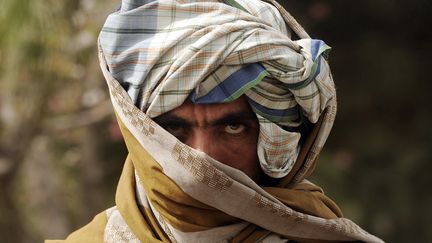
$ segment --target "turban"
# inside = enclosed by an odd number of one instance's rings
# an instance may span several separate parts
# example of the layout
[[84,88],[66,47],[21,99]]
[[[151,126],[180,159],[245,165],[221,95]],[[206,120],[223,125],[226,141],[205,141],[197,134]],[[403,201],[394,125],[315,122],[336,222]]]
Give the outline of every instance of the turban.
[[[108,17],[99,37],[99,57],[102,71],[109,87],[112,103],[129,152],[117,189],[115,206],[96,217],[91,223],[67,239],[85,242],[95,239],[108,242],[284,242],[291,240],[302,242],[333,242],[350,241],[383,242],[344,217],[337,206],[321,189],[307,180],[314,167],[315,161],[332,127],[336,110],[336,98],[334,85],[326,57],[329,48],[323,41],[311,39],[294,18],[275,1],[245,0],[123,0],[120,9]],[[265,173],[274,178],[280,178],[277,187],[262,187],[240,171],[221,163],[202,152],[187,146],[154,122],[153,118],[179,107],[188,99],[197,104],[226,103],[241,97],[246,97],[259,122],[259,133],[257,151],[261,167]],[[305,142],[300,142],[301,134],[295,129],[309,124],[314,124]]]
[[[306,33],[286,12],[280,12],[273,6],[267,3],[258,1],[241,1],[230,5],[220,1],[131,1],[124,1],[120,11],[108,17],[100,35],[100,44],[110,73],[125,88],[135,104],[145,113],[152,118],[178,107],[189,97],[195,103],[223,103],[233,101],[242,95],[246,96],[259,121],[260,129],[258,144],[258,155],[262,169],[271,177],[278,178],[286,176],[292,168],[300,150],[300,134],[286,129],[299,126],[307,120],[315,124],[325,108],[335,109],[335,91],[329,67],[324,57],[330,48],[323,41],[310,39]],[[290,37],[293,30],[303,39],[293,41]]]

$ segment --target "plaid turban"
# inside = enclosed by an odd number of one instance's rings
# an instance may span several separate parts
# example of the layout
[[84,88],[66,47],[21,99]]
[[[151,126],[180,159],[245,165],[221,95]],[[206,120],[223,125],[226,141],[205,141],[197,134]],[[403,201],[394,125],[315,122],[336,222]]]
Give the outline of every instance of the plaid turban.
[[[285,177],[292,169],[300,151],[300,132],[292,130],[307,122],[316,123],[324,110],[330,106],[335,110],[335,90],[329,67],[325,58],[330,48],[321,40],[310,39],[306,33],[287,12],[281,12],[271,4],[257,0],[221,1],[149,1],[123,1],[120,11],[109,16],[100,34],[100,44],[110,73],[126,90],[136,106],[152,118],[178,107],[188,98],[197,104],[223,103],[230,102],[244,94],[258,119],[260,128],[257,150],[261,166],[265,173],[274,178]],[[301,39],[295,40],[291,38],[293,32]]]

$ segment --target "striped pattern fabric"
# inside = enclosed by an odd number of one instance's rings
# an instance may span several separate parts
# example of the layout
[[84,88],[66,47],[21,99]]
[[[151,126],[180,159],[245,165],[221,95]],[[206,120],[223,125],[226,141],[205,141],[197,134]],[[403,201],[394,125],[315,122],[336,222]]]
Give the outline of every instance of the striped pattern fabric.
[[[137,107],[153,118],[180,106],[187,99],[191,99],[194,103],[201,104],[230,102],[245,94],[260,123],[260,132],[257,150],[262,169],[271,177],[280,178],[288,174],[293,166],[300,149],[300,132],[290,132],[291,128],[300,126],[307,119],[314,124],[326,108],[335,104],[335,89],[328,65],[325,57],[330,48],[323,41],[311,39],[287,12],[275,2],[270,3],[257,0],[184,0],[180,1],[162,0],[157,1],[145,0],[123,0],[120,10],[108,16],[100,35],[99,41],[109,72],[125,89]],[[290,37],[295,33],[300,39],[294,40]]]
[[[231,167],[218,162],[206,154],[182,143],[161,127],[135,106],[123,87],[111,75],[100,51],[101,67],[109,87],[111,100],[129,153],[120,178],[116,193],[116,206],[106,210],[104,220],[99,217],[67,238],[66,242],[92,242],[101,238],[106,242],[243,242],[247,243],[260,242],[359,242],[382,243],[383,241],[365,231],[348,219],[343,217],[339,208],[320,188],[305,180],[294,177],[295,184],[287,187],[281,184],[276,187],[260,187],[246,175]],[[333,111],[327,109],[313,130],[318,127],[319,132],[310,149],[306,162],[299,168],[300,174],[313,172],[313,167],[309,163],[316,155],[316,145],[321,143],[320,132],[322,127],[326,130],[326,120],[332,117]]]

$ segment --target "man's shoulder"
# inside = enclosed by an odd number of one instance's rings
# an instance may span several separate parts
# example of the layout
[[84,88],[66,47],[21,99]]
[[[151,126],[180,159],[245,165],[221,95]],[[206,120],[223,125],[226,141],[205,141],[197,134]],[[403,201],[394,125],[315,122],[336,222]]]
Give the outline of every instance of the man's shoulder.
[[107,214],[105,210],[95,216],[91,222],[79,229],[70,234],[65,240],[46,240],[45,243],[67,243],[90,242],[88,243],[95,242],[103,242],[104,238],[104,234],[105,226],[107,222]]

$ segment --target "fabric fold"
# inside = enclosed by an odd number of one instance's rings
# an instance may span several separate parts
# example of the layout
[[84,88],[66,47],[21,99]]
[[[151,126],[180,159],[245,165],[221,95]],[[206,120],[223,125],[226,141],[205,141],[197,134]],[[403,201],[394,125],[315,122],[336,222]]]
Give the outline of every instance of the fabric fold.
[[[331,130],[336,115],[336,95],[333,81],[326,58],[330,49],[323,41],[312,39],[287,11],[274,0],[208,0],[204,1],[190,0],[175,1],[167,0],[123,0],[120,10],[108,16],[98,39],[100,65],[108,86],[115,113],[129,152],[116,193],[116,206],[106,211],[106,222],[97,226],[99,232],[104,231],[104,242],[285,242],[292,240],[299,242],[336,242],[357,241],[380,243],[380,239],[368,233],[348,219],[344,218],[339,208],[320,188],[306,180],[315,167],[316,160]],[[257,152],[261,169],[279,183],[275,186],[263,188],[241,171],[220,162],[206,154],[183,143],[156,123],[153,119],[180,106],[188,99],[197,104],[208,104],[232,102],[242,96],[246,98],[256,115],[259,125]],[[80,231],[75,234],[86,240],[90,231]],[[304,127],[313,126],[309,132],[300,132]]]
[[[269,3],[257,0],[219,1],[164,1],[136,2],[135,8],[127,7],[128,11],[122,11],[111,14],[103,27],[99,38],[102,51],[110,72],[125,88],[135,104],[152,119],[179,106],[188,98],[198,104],[231,102],[243,95],[247,96],[254,111],[266,120],[262,126],[271,126],[273,136],[268,139],[261,139],[258,145],[263,151],[279,141],[271,141],[273,137],[288,142],[297,137],[296,145],[289,148],[289,160],[282,156],[286,148],[277,152],[265,151],[260,158],[262,166],[270,177],[280,178],[286,176],[299,153],[299,137],[282,131],[276,127],[298,127],[302,125],[300,117],[305,116],[311,123],[316,123],[321,113],[329,106],[336,106],[336,97],[333,81],[325,58],[330,48],[321,40],[310,39],[308,35],[282,7],[273,1]],[[300,40],[292,40],[290,35],[293,31],[299,36]],[[129,0],[127,6],[132,5]]]

